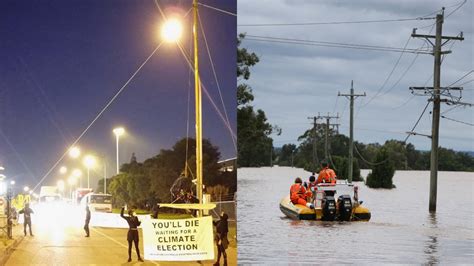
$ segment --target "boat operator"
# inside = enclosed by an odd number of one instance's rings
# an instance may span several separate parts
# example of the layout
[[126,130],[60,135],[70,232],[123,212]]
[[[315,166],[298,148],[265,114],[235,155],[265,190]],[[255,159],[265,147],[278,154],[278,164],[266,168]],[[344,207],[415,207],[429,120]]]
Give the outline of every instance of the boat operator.
[[321,164],[322,169],[319,174],[316,184],[325,183],[336,184],[336,173],[329,167],[329,163],[327,161],[323,161]]
[[309,208],[314,209],[314,205],[306,201],[306,197],[311,197],[312,193],[310,191],[306,191],[306,190],[302,183],[302,179],[298,176],[295,180],[294,184],[290,187],[290,198],[292,203],[295,204],[299,204],[305,206]]

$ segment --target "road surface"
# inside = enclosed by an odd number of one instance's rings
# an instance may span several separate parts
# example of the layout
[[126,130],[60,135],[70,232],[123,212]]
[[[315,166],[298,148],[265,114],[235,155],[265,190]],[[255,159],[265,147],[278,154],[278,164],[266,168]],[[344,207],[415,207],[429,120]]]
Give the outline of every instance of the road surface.
[[[183,264],[187,265],[192,264],[198,265],[197,262],[191,262],[175,263],[150,261],[138,262],[136,254],[134,249],[132,249],[132,262],[127,264],[128,254],[127,255],[128,244],[126,240],[127,228],[110,228],[94,226],[90,227],[91,232],[90,237],[85,237],[85,233],[83,229],[83,219],[82,214],[73,214],[72,212],[60,214],[55,213],[41,216],[40,210],[35,213],[33,217],[33,232],[34,236],[26,235],[7,260],[6,265],[29,265],[33,264],[38,265],[114,265],[176,265]],[[236,257],[236,248],[232,247],[228,249],[229,257],[229,265],[235,265]],[[143,259],[143,239],[141,229],[140,231],[140,250]],[[205,261],[204,265],[212,265],[215,261]],[[15,231],[22,233],[20,229]],[[92,221],[94,221],[94,212],[93,215]],[[24,226],[20,223],[18,226]]]

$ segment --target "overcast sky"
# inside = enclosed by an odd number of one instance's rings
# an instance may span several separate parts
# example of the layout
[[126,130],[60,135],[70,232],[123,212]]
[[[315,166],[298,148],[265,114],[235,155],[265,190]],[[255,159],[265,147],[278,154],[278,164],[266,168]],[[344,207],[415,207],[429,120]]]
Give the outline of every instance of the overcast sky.
[[[282,136],[273,136],[276,147],[288,143],[297,143],[297,138],[311,126],[307,117],[322,114],[339,114],[340,132],[349,135],[349,105],[346,97],[337,97],[338,92],[348,93],[353,79],[356,93],[367,92],[367,97],[358,98],[355,103],[355,139],[364,143],[383,142],[388,139],[404,140],[406,131],[410,131],[427,103],[427,96],[413,97],[409,90],[410,86],[433,86],[433,55],[405,53],[385,87],[381,88],[398,60],[400,53],[274,43],[245,40],[243,46],[256,53],[262,60],[252,70],[251,78],[247,83],[253,87],[255,98],[254,105],[265,111],[270,123],[280,126],[283,130]],[[394,0],[330,1],[238,0],[238,31],[252,35],[395,47],[404,48],[414,27],[419,28],[418,33],[428,35],[435,20],[414,20],[399,22],[353,24],[293,26],[251,27],[242,24],[324,22],[399,19],[412,18],[429,15],[444,6],[446,15],[452,12],[463,0],[426,0],[408,1]],[[463,30],[465,41],[445,44],[444,50],[452,49],[452,54],[447,55],[442,65],[441,86],[449,85],[473,69],[473,0],[468,2],[444,20],[443,35],[456,36]],[[457,150],[474,150],[474,127],[441,118],[440,145]],[[473,124],[474,114],[472,107],[459,107],[444,114],[446,117]],[[431,134],[431,104],[415,130],[420,133]],[[431,146],[430,138],[412,135],[408,141],[413,143],[417,149],[429,150]],[[462,101],[474,103],[473,81],[464,85]],[[411,37],[406,48],[420,48],[425,42],[421,39]],[[394,85],[414,60],[414,64],[398,84]],[[459,85],[474,78],[473,73],[454,85]],[[442,103],[441,112],[452,107]],[[380,90],[379,96],[371,99]]]

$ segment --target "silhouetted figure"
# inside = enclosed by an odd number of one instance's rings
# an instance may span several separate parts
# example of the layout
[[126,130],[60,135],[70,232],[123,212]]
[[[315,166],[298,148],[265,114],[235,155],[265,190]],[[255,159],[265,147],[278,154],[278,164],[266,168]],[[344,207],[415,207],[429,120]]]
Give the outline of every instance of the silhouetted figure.
[[129,230],[127,235],[128,247],[128,262],[131,262],[131,254],[132,242],[134,243],[136,251],[138,257],[138,261],[143,261],[140,256],[139,247],[139,237],[138,228],[137,228],[141,223],[138,219],[138,217],[134,216],[133,209],[129,209],[128,214],[130,215],[125,217],[124,212],[124,207],[122,207],[121,212],[121,217],[125,219],[127,222],[129,226]]
[[20,210],[19,214],[23,214],[24,216],[24,234],[26,237],[27,233],[26,229],[28,225],[29,227],[30,236],[33,236],[32,231],[31,218],[31,214],[33,214],[34,213],[32,209],[29,207],[29,203],[26,203],[24,208],[21,210]]
[[216,227],[216,242],[218,253],[218,257],[216,263],[213,265],[218,266],[220,262],[221,255],[223,255],[224,259],[224,266],[227,266],[227,255],[225,250],[228,248],[229,242],[227,238],[228,230],[228,216],[226,213],[222,212],[219,221],[213,223]]
[[86,233],[86,236],[84,237],[89,237],[90,235],[89,227],[89,223],[91,218],[91,213],[89,207],[90,206],[86,206],[86,215],[84,229]]
[[159,208],[160,206],[159,204],[155,204],[152,209],[152,213],[151,217],[154,219],[158,219]]

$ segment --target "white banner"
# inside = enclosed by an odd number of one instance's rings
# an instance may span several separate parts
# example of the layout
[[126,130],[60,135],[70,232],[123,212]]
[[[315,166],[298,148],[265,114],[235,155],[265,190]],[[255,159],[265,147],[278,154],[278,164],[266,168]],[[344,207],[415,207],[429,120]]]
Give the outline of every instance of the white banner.
[[210,260],[214,260],[214,243],[212,217],[207,215],[207,217],[184,219],[153,219],[142,221],[141,225],[143,230],[144,254],[146,260],[167,261],[185,261]]

